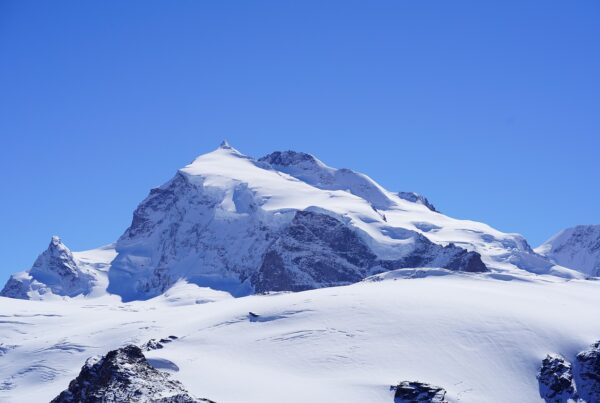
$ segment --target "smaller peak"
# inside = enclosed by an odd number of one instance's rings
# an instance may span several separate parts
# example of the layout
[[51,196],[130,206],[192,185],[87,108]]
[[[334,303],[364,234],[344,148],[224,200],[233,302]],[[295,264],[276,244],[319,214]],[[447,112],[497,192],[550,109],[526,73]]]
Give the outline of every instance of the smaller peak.
[[51,245],[54,246],[58,246],[62,244],[62,241],[60,237],[56,235],[53,235],[51,239]]
[[60,237],[56,235],[52,236],[51,241],[45,253],[48,253],[52,255],[71,254],[70,250],[67,247],[62,241]]
[[243,155],[226,140],[223,140],[215,151],[220,151],[225,152],[229,154],[235,155],[239,155],[239,156]]
[[220,144],[218,148],[221,149],[233,149],[233,148],[225,138]]

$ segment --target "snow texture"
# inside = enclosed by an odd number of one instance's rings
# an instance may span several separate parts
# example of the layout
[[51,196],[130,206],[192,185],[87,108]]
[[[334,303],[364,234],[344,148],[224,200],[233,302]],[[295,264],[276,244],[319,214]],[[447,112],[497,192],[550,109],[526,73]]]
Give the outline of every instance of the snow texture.
[[[10,403],[47,402],[61,393],[78,374],[86,359],[130,344],[141,345],[152,339],[160,340],[174,334],[178,338],[158,349],[144,352],[147,359],[184,385],[190,394],[223,403],[232,402],[264,403],[393,402],[395,393],[388,388],[402,380],[423,382],[445,388],[447,401],[466,403],[542,402],[537,376],[542,360],[550,353],[571,358],[574,371],[586,379],[593,379],[594,354],[582,356],[585,370],[578,373],[576,356],[599,339],[600,282],[514,275],[503,280],[490,277],[494,274],[463,274],[377,281],[292,293],[273,293],[221,299],[199,304],[207,290],[190,284],[185,287],[179,284],[168,299],[161,295],[150,300],[122,303],[112,296],[40,301],[0,298],[0,339],[6,348],[0,359],[0,401]],[[251,321],[249,311],[259,316]],[[184,298],[176,298],[180,290]]]

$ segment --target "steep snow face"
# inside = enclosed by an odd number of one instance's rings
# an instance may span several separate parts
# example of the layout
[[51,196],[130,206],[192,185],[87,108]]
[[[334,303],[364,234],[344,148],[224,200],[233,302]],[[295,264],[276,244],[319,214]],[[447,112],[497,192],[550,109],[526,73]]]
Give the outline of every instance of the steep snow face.
[[536,249],[536,252],[549,258],[557,264],[579,271],[590,276],[600,276],[600,225],[582,225],[566,229],[557,234]]
[[[135,211],[131,225],[115,245],[118,253],[109,273],[109,292],[122,296],[124,300],[145,299],[161,294],[181,278],[202,286],[226,291],[238,296],[258,291],[297,290],[346,284],[386,270],[427,265],[458,271],[484,271],[488,267],[499,271],[526,269],[541,274],[552,272],[567,276],[577,276],[534,253],[522,236],[502,233],[484,224],[453,219],[433,211],[418,196],[414,202],[387,191],[367,176],[351,171],[331,168],[307,153],[275,152],[257,161],[242,154],[225,142],[217,150],[201,156],[179,171],[173,179],[151,192]],[[348,252],[337,236],[357,247]],[[322,238],[327,234],[335,234],[328,240]]]
[[30,270],[12,275],[1,292],[0,295],[13,298],[26,299],[37,299],[50,298],[58,296],[65,296],[72,297],[80,295],[89,295],[95,293],[102,293],[106,286],[106,276],[103,272],[107,270],[110,262],[115,255],[113,250],[110,246],[84,252],[72,253],[62,242],[58,236],[53,236],[48,247],[36,260]]

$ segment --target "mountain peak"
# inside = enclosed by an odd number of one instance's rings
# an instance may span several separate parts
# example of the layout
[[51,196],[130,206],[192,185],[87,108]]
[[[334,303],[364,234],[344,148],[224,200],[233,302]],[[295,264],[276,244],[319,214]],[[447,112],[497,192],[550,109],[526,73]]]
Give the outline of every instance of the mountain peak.
[[218,148],[221,149],[233,149],[233,148],[225,138],[220,144]]
[[64,245],[60,237],[56,235],[54,235],[51,237],[51,241],[49,245],[49,248],[60,248],[61,246],[64,247]]

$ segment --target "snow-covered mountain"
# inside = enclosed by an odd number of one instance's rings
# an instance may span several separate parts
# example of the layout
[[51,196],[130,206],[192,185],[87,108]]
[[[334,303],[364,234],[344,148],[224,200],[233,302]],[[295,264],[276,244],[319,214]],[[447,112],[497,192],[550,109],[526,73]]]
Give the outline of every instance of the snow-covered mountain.
[[89,251],[72,253],[62,242],[58,236],[53,236],[48,247],[36,260],[30,270],[12,275],[0,293],[0,295],[13,298],[30,299],[45,299],[51,297],[61,296],[74,297],[80,295],[86,295],[103,294],[107,286],[107,277],[106,273],[115,254],[114,249],[111,245]]
[[147,299],[163,293],[180,279],[227,292],[237,296],[266,291],[295,291],[354,283],[374,274],[405,268],[434,267],[456,271],[518,273],[522,275],[551,274],[569,278],[581,277],[579,273],[560,266],[533,251],[521,235],[503,233],[479,222],[454,219],[439,213],[425,197],[411,192],[390,192],[367,176],[348,169],[334,169],[311,155],[293,151],[275,152],[258,159],[245,156],[225,142],[219,148],[196,159],[163,185],[151,191],[134,212],[132,223],[115,245],[116,257],[108,252],[94,262],[94,251],[85,252],[77,261],[63,245],[56,253],[52,247],[45,254],[55,253],[63,257],[57,263],[44,258],[28,272],[12,276],[1,295],[22,298],[37,298],[48,293],[66,296],[89,295],[102,284],[108,272],[108,292],[119,295],[125,300]]
[[131,225],[115,245],[118,253],[109,273],[109,292],[121,295],[125,300],[144,299],[160,294],[180,278],[199,284],[241,295],[263,291],[300,290],[353,283],[378,272],[408,267],[438,267],[461,271],[512,270],[521,269],[544,273],[553,272],[570,276],[575,274],[559,268],[533,252],[521,235],[502,233],[484,224],[453,219],[436,212],[423,203],[423,197],[409,200],[385,189],[365,175],[346,169],[333,169],[311,155],[291,151],[275,152],[257,160],[246,156],[225,143],[213,152],[200,156],[189,165],[178,171],[174,178],[152,192],[137,208]]
[[555,263],[581,272],[590,276],[600,276],[600,225],[581,225],[566,229],[558,233],[536,249],[536,252],[547,257]]
[[587,280],[594,272],[598,246],[598,226],[567,230],[534,252],[521,235],[502,233],[483,223],[454,219],[438,212],[424,196],[410,192],[388,191],[367,176],[347,169],[333,169],[311,155],[292,151],[275,152],[258,159],[245,156],[225,143],[178,171],[172,179],[149,194],[135,210],[131,224],[115,244],[84,252],[71,252],[56,236],[28,271],[13,275],[0,294],[0,396],[1,402],[84,401],[195,402],[202,396],[218,402],[411,402],[415,401],[442,402],[597,402],[600,398],[600,324],[596,319],[600,302],[600,282]]

